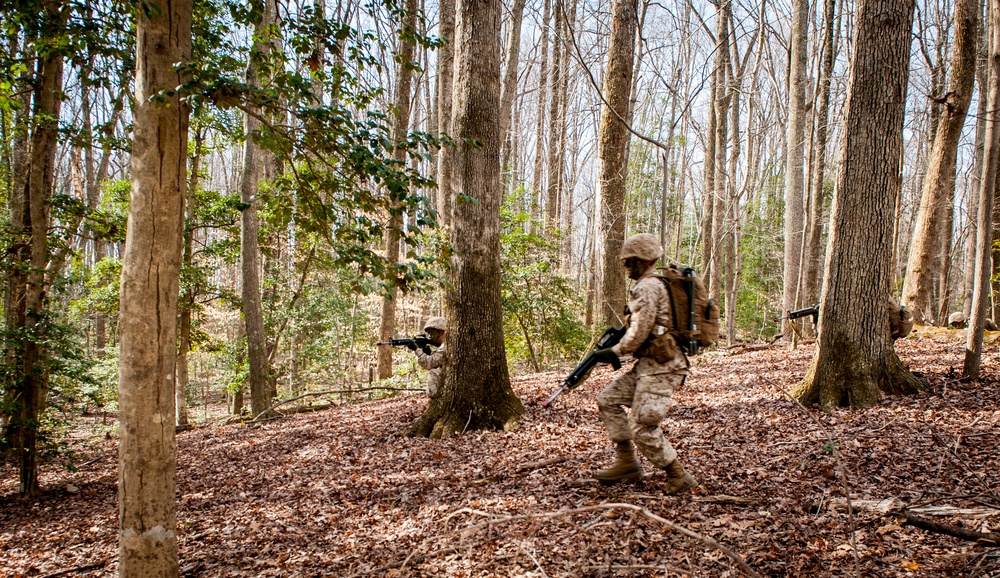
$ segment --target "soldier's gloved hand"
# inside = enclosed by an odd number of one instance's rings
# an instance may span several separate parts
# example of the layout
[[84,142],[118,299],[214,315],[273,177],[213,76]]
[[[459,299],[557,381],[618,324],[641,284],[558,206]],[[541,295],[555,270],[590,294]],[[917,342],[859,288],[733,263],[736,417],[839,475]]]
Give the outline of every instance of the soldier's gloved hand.
[[422,346],[422,350],[426,355],[430,355],[432,352],[431,348],[427,345]]
[[406,347],[412,351],[416,351],[417,347],[417,345],[414,341],[410,341],[406,343]]
[[602,363],[613,364],[618,362],[619,358],[612,348],[607,348],[603,349],[597,350],[594,353],[594,357],[597,362]]

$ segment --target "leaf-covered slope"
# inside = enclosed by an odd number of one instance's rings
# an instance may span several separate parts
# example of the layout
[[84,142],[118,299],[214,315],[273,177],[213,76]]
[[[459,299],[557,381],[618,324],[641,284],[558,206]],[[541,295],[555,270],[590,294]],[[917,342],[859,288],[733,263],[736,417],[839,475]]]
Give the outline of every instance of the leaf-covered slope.
[[[664,473],[648,471],[644,483],[608,489],[589,481],[590,472],[606,465],[613,455],[595,408],[594,396],[613,376],[606,368],[545,411],[537,405],[557,386],[562,374],[553,372],[522,376],[514,386],[528,408],[519,430],[501,433],[472,432],[443,441],[403,438],[400,432],[419,414],[427,400],[416,394],[293,416],[250,429],[238,425],[205,427],[178,435],[178,509],[181,567],[190,576],[595,576],[736,576],[736,564],[722,552],[671,530],[644,514],[603,504],[630,503],[716,541],[745,559],[758,574],[770,576],[854,576],[856,546],[861,576],[989,575],[1000,571],[998,550],[913,528],[890,516],[859,510],[851,517],[838,507],[845,495],[830,437],[839,450],[853,501],[897,498],[904,503],[959,506],[974,513],[933,517],[938,522],[989,532],[1000,524],[1000,401],[995,348],[987,348],[984,384],[957,383],[962,351],[960,336],[945,333],[896,343],[902,359],[929,382],[929,391],[914,397],[888,399],[875,409],[817,414],[818,422],[780,393],[803,375],[813,347],[711,354],[698,358],[662,427],[703,487],[685,497],[664,497],[660,492]],[[0,576],[36,576],[106,561],[105,568],[78,571],[77,576],[111,576],[117,572],[116,445],[107,441],[100,453],[82,457],[81,463],[103,456],[74,474],[53,470],[43,473],[44,499],[21,504],[14,500],[15,472],[5,465],[0,472]],[[543,519],[522,517],[572,511]]]

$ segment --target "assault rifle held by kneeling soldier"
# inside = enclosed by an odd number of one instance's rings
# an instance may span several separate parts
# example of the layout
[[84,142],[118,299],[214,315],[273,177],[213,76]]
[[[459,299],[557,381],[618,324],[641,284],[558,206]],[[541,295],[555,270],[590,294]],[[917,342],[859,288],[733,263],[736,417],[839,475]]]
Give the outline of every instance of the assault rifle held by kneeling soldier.
[[410,338],[398,338],[387,341],[376,342],[376,346],[387,345],[395,347],[404,346],[412,350],[420,349],[428,349],[432,343],[430,338],[425,334],[420,334]]
[[[567,389],[574,389],[586,379],[594,366],[600,363],[594,353],[599,350],[612,347],[617,344],[625,334],[627,330],[626,325],[618,328],[608,327],[604,333],[597,341],[590,352],[564,380],[563,384],[549,399],[542,403],[543,408],[549,407],[554,400]],[[611,363],[615,370],[621,369],[621,363],[616,357]]]

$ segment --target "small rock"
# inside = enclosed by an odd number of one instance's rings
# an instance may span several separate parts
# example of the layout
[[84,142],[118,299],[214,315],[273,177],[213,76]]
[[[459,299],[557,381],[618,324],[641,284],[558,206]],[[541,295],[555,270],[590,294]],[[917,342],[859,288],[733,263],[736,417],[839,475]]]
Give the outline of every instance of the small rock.
[[79,488],[76,486],[72,484],[68,484],[66,487],[66,491],[69,493],[75,493],[79,492]]

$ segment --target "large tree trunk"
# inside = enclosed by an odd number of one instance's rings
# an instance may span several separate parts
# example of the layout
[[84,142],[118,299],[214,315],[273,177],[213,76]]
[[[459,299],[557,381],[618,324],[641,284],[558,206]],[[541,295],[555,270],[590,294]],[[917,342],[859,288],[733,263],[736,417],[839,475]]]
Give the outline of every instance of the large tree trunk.
[[815,134],[812,160],[808,222],[805,257],[805,262],[801,264],[803,281],[799,301],[803,304],[812,304],[818,301],[822,267],[822,248],[821,243],[823,226],[825,222],[823,209],[825,198],[824,191],[828,133],[828,123],[830,107],[831,82],[835,61],[834,39],[839,33],[839,26],[835,26],[836,0],[824,0],[824,31],[818,100],[815,106]]
[[991,220],[994,207],[994,197],[997,181],[998,164],[1000,160],[1000,89],[1000,0],[989,0],[989,19],[990,41],[988,62],[989,70],[989,87],[983,171],[981,182],[977,232],[977,258],[975,264],[975,279],[970,322],[963,371],[965,377],[978,380],[981,362],[983,334],[989,301],[990,277],[991,270],[990,259],[993,231]]
[[455,151],[455,188],[476,201],[458,202],[454,209],[453,231],[452,284],[448,291],[446,313],[448,320],[447,352],[440,393],[432,399],[424,413],[406,432],[410,436],[441,438],[460,433],[468,429],[512,429],[525,410],[511,388],[504,346],[501,300],[500,243],[500,210],[504,190],[500,182],[499,83],[500,72],[499,37],[500,0],[458,0],[455,109],[453,113],[453,129],[458,145]]
[[608,51],[608,61],[604,82],[603,93],[606,104],[602,105],[598,138],[599,176],[599,220],[604,247],[603,280],[600,317],[609,325],[619,326],[623,323],[621,317],[626,301],[624,271],[619,257],[625,234],[625,192],[627,171],[626,156],[630,133],[623,120],[628,114],[637,24],[637,0],[615,0],[613,6],[613,19]]
[[[439,4],[440,11],[439,35],[445,43],[439,48],[438,61],[437,90],[437,104],[439,124],[438,133],[452,135],[452,108],[454,79],[453,74],[456,48],[455,27],[455,0],[441,0]],[[453,159],[454,151],[449,147],[443,147],[438,155],[437,176],[438,187],[436,207],[441,225],[450,226],[451,222],[454,202],[454,189],[452,183]]]
[[[416,33],[417,9],[416,0],[406,0],[404,21],[399,32],[399,45],[397,62],[396,91],[394,102],[394,116],[392,140],[394,144],[393,159],[402,169],[406,166],[406,150],[401,145],[405,143],[409,131],[414,53],[415,49],[412,39]],[[399,250],[403,217],[400,207],[401,199],[392,199],[388,225],[385,235],[386,260],[393,274],[388,294],[383,296],[380,335],[380,341],[389,341],[393,336],[395,328],[395,316],[399,284],[393,268],[399,263]],[[377,353],[378,379],[386,379],[392,376],[393,370],[392,347],[388,345],[380,345]]]
[[[903,303],[909,307],[920,324],[931,322],[935,318],[930,297],[935,274],[941,266],[940,258],[947,235],[950,250],[951,220],[955,180],[957,149],[974,88],[977,53],[977,30],[979,23],[979,0],[958,0],[954,16],[956,28],[949,89],[940,112],[940,117],[935,120],[937,128],[925,179],[908,261],[903,293]],[[942,295],[947,292],[942,275]],[[939,319],[938,323],[945,323],[946,319]]]
[[[808,34],[808,0],[793,0],[793,19],[791,28],[789,86],[789,105],[786,132],[784,252],[782,308],[787,312],[797,308],[797,291],[800,272],[803,236],[804,148],[806,109],[806,84],[808,72],[807,52]],[[782,324],[785,337],[792,338],[791,323],[787,318]]]
[[822,407],[849,406],[867,407],[877,404],[881,393],[905,393],[917,391],[922,385],[906,370],[893,349],[886,306],[892,272],[892,241],[895,192],[900,185],[900,165],[914,0],[861,0],[857,9],[852,66],[845,115],[839,174],[832,208],[831,227],[821,299],[817,352],[806,376],[795,392],[804,403],[819,403]]
[[[273,402],[270,368],[267,357],[267,337],[264,323],[261,290],[261,269],[259,245],[259,227],[256,198],[259,180],[263,177],[261,169],[271,164],[268,156],[255,141],[255,135],[262,123],[248,112],[244,117],[244,126],[247,137],[244,147],[243,164],[240,181],[241,201],[245,207],[241,216],[241,269],[243,314],[246,327],[251,405],[251,411],[255,417],[269,408]],[[277,23],[278,18],[276,0],[265,0],[263,17],[255,32],[255,42],[252,50],[266,57],[272,48],[272,39],[267,38],[270,27]],[[259,73],[252,57],[246,71],[246,83],[251,86],[260,86]]]
[[177,312],[187,161],[188,109],[179,96],[165,97],[167,106],[150,98],[161,91],[171,90],[187,81],[173,65],[191,61],[192,3],[188,0],[175,0],[158,11],[137,11],[137,63],[135,88],[131,202],[121,281],[121,307],[119,489],[119,575],[123,577],[169,577],[178,575],[175,490],[176,462],[175,449],[174,382],[177,347]]

